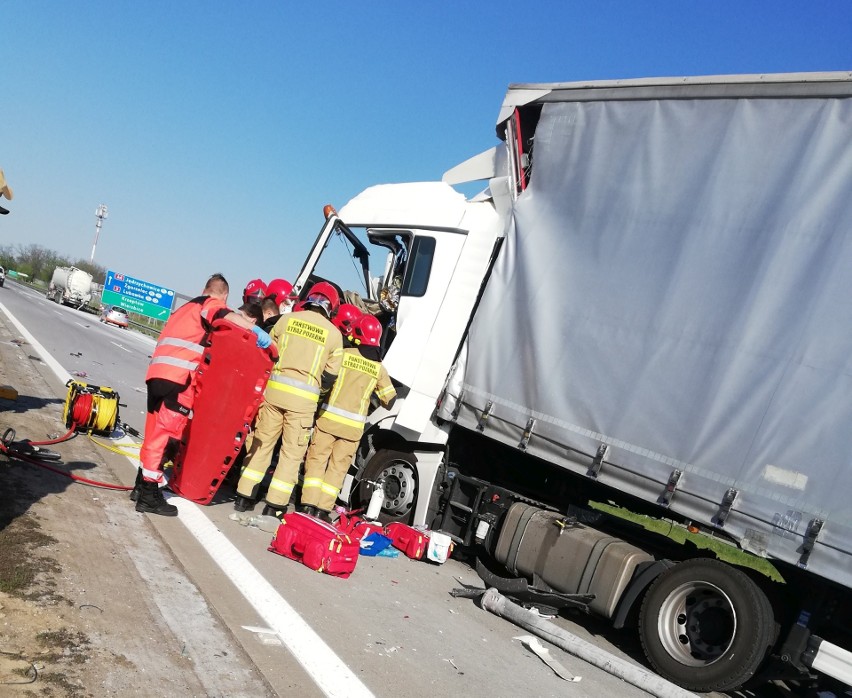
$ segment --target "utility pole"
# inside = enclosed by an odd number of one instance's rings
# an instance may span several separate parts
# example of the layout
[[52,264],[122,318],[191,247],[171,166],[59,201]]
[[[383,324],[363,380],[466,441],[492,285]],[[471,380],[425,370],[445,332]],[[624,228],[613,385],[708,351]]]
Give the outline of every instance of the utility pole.
[[98,241],[100,232],[103,222],[108,216],[108,210],[106,204],[100,204],[96,210],[95,214],[97,219],[96,226],[96,233],[91,253],[90,264],[93,264],[96,246]]

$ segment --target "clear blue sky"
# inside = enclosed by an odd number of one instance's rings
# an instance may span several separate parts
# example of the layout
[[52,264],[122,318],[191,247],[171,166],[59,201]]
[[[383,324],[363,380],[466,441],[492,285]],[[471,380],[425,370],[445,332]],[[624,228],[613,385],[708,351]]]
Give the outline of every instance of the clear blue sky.
[[342,205],[361,190],[376,183],[440,179],[445,170],[496,143],[494,124],[508,83],[706,74],[852,70],[852,1],[647,0],[457,1],[272,2],[130,1],[1,0],[0,13],[0,163],[15,194],[10,215],[0,218],[0,244],[35,243],[75,258],[89,258],[95,231],[95,210],[101,202],[110,207],[94,260],[108,268],[195,295],[211,272],[222,271],[231,283],[233,301],[250,278],[293,277],[321,225],[323,204]]

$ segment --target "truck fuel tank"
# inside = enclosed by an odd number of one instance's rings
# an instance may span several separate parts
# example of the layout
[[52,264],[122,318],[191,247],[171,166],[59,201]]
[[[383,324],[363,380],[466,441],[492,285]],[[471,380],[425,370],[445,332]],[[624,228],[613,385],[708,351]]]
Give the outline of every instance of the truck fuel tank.
[[595,594],[589,607],[594,612],[608,618],[613,616],[622,595],[638,565],[654,559],[651,555],[622,540],[581,524],[569,522],[561,513],[541,509],[524,503],[516,502],[510,508],[504,519],[494,552],[497,560],[515,574],[531,578],[536,575],[554,590],[570,594]]

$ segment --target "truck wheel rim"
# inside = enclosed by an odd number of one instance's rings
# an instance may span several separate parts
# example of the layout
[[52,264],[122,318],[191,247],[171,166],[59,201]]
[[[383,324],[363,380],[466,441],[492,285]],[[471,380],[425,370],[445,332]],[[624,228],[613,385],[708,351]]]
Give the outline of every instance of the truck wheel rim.
[[412,507],[416,488],[413,469],[410,463],[398,459],[382,470],[378,478],[385,495],[383,507],[386,513],[396,516],[407,514]]
[[704,582],[689,582],[679,586],[672,591],[661,606],[658,623],[658,632],[661,645],[670,656],[686,666],[705,666],[713,663],[725,655],[736,637],[737,625],[736,611],[730,598],[717,586]]

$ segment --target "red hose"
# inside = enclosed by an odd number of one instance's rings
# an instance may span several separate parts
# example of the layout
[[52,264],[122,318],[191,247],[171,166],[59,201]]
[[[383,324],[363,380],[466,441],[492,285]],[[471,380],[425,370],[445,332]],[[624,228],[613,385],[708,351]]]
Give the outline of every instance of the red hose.
[[46,469],[50,471],[67,477],[75,481],[92,486],[107,489],[127,491],[134,489],[133,486],[118,485],[89,479],[52,467],[40,461],[17,454],[10,454],[5,445],[0,443],[0,451],[5,455],[11,459],[17,459]]
[[42,441],[29,441],[30,444],[36,446],[50,445],[60,443],[70,439],[74,435],[75,431],[75,427],[72,427],[66,434],[60,437],[53,439]]

